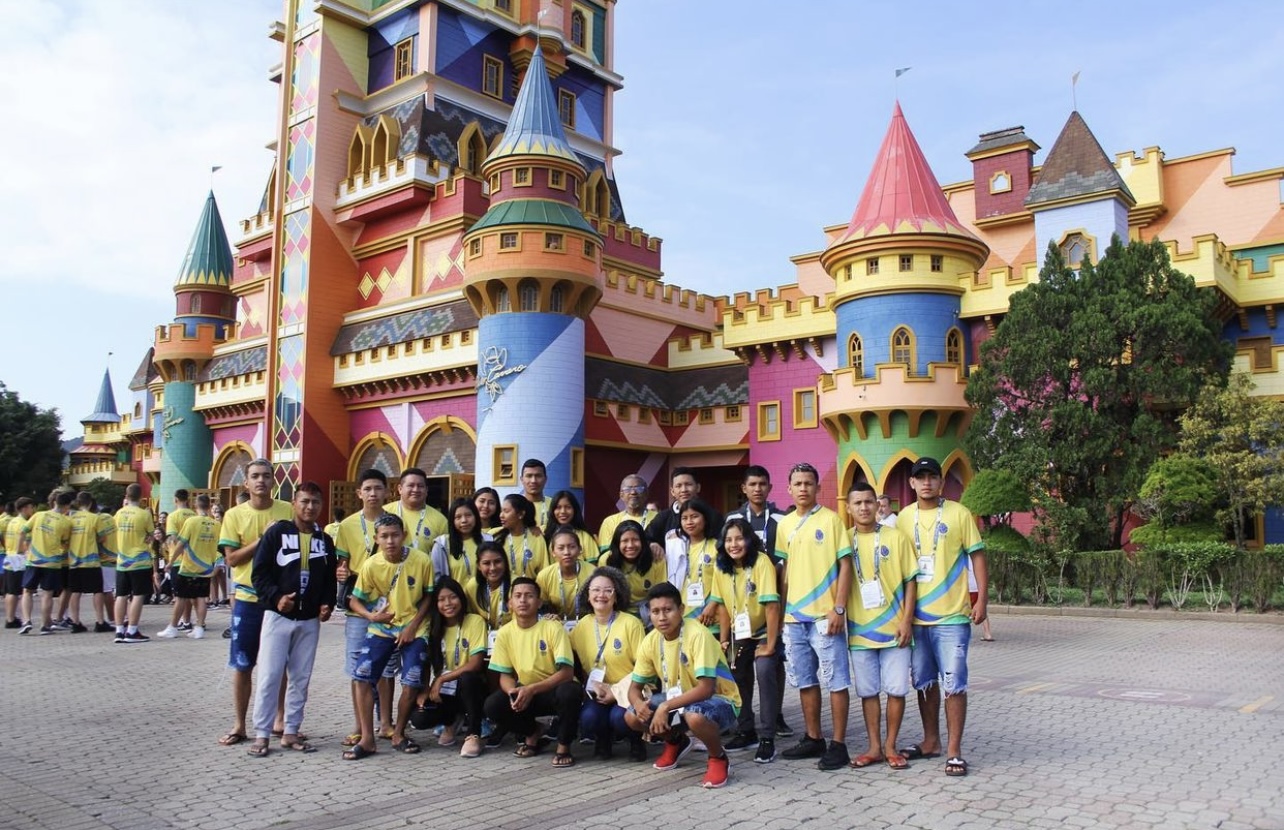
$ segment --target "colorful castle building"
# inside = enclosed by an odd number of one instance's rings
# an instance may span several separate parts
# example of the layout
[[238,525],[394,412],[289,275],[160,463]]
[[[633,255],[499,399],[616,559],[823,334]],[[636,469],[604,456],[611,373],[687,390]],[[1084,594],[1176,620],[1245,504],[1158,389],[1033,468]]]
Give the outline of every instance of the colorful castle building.
[[[897,104],[850,221],[827,228],[824,249],[795,256],[792,282],[728,299],[662,282],[661,240],[627,221],[613,169],[612,109],[623,81],[613,67],[613,1],[595,0],[346,0],[316,4],[286,0],[284,21],[272,29],[282,47],[276,169],[232,249],[210,196],[175,289],[178,309],[131,383],[135,408],[117,423],[86,421],[86,442],[108,445],[149,485],[232,492],[255,456],[274,460],[283,497],[304,477],[330,484],[334,505],[352,504],[351,481],[362,468],[425,468],[438,504],[483,484],[517,490],[522,460],[534,456],[549,464],[549,488],[581,492],[591,521],[614,511],[619,479],[636,471],[652,483],[651,497],[663,503],[668,472],[677,465],[697,467],[705,498],[724,510],[736,504],[743,466],[762,463],[779,481],[798,459],[816,463],[829,498],[861,478],[905,503],[908,466],[922,454],[944,461],[948,494],[957,494],[974,473],[960,442],[973,416],[963,397],[969,363],[1005,313],[1010,296],[1035,280],[1047,244],[1057,245],[1072,263],[1098,257],[1112,236],[1166,242],[1177,267],[1217,293],[1238,368],[1252,372],[1261,394],[1284,396],[1275,308],[1284,298],[1284,168],[1235,175],[1229,149],[1169,160],[1157,146],[1108,158],[1077,111],[1037,166],[1038,145],[1019,126],[984,134],[969,151],[973,179],[941,187]],[[1284,526],[1273,513],[1258,523],[1257,539],[1284,539]]]

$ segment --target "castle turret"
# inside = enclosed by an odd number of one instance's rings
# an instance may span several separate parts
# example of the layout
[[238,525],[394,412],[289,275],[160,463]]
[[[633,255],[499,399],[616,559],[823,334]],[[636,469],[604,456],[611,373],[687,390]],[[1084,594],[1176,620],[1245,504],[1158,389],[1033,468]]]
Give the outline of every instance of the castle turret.
[[212,437],[203,417],[194,410],[197,379],[213,355],[214,348],[227,339],[235,313],[235,300],[231,290],[232,254],[212,191],[207,199],[174,286],[177,313],[172,325],[157,327],[154,362],[164,384],[162,416],[155,444],[161,451],[161,487],[165,496],[177,489],[201,489],[209,486],[208,478],[212,457]]
[[478,397],[476,479],[479,484],[516,484],[524,458],[538,458],[548,466],[548,492],[565,488],[579,492],[583,485],[585,321],[602,294],[601,238],[580,212],[577,192],[585,180],[585,170],[565,137],[540,46],[534,49],[505,134],[484,164],[483,174],[491,184],[491,206],[463,238],[466,255],[466,295],[478,315]]
[[[971,413],[964,396],[968,346],[966,327],[959,325],[960,300],[967,282],[988,256],[988,247],[958,221],[911,131],[898,103],[860,200],[850,222],[821,255],[821,263],[835,281],[834,306],[840,369],[821,378],[819,407],[822,420],[838,442],[840,481],[843,487],[860,478],[904,501],[904,472],[922,454],[942,459],[948,479]],[[966,459],[954,475],[954,491],[971,476]]]

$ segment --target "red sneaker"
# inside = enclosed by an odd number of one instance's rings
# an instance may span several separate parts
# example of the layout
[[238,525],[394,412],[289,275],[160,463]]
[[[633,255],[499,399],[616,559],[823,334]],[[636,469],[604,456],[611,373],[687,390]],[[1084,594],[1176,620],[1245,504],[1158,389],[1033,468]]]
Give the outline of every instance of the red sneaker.
[[675,768],[680,760],[692,747],[691,739],[683,733],[677,742],[670,741],[666,742],[665,747],[661,755],[653,765],[655,770],[669,770]]
[[724,752],[722,758],[708,757],[707,768],[702,787],[711,789],[720,788],[727,784],[729,773],[729,760]]

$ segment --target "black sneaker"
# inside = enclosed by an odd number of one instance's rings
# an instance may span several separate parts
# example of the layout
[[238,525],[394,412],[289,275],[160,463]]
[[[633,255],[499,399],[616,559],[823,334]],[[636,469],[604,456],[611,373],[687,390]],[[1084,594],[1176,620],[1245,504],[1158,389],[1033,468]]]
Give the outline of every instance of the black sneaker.
[[773,738],[765,738],[758,742],[757,750],[753,759],[755,763],[766,764],[773,762],[776,756],[776,750]]
[[728,741],[724,745],[725,751],[739,751],[751,749],[758,745],[759,741],[756,731],[737,733]]
[[150,641],[149,637],[141,633],[141,631],[137,631],[132,633],[126,633],[123,638],[122,642],[130,644],[137,643],[144,643]]
[[42,626],[42,633],[44,628],[50,628],[54,631],[69,630],[72,628],[72,622],[68,619],[64,619],[53,622],[50,626]]
[[18,634],[25,635],[29,634],[32,630],[32,625],[30,621],[26,621],[20,624],[19,630]]
[[54,634],[60,629],[55,625],[51,624],[49,625],[45,625],[40,628],[39,633],[41,635],[49,635]]
[[95,624],[93,631],[96,633],[111,633],[115,631],[115,627],[109,623],[104,622],[100,622]]
[[223,630],[222,637],[224,639],[231,639],[231,632],[230,628]]
[[826,744],[824,740],[805,735],[797,744],[784,750],[780,755],[787,760],[795,760],[811,758],[818,758],[824,755],[826,751]]
[[843,743],[839,743],[831,740],[817,764],[818,769],[829,771],[845,768],[851,762],[847,746]]
[[793,729],[784,719],[782,714],[778,719],[775,731],[776,737],[793,737],[795,733]]
[[126,635],[124,631],[118,630],[115,635],[114,639],[114,643],[126,643]]
[[629,737],[629,760],[636,762],[645,762],[647,759],[647,747],[640,734]]
[[192,630],[193,626],[190,622],[181,622],[175,627],[180,631],[187,632]]
[[87,633],[89,629],[84,625],[80,623],[73,623],[69,631],[74,634],[77,633]]
[[22,622],[16,619],[6,621],[5,625],[5,629],[20,629],[22,626]]

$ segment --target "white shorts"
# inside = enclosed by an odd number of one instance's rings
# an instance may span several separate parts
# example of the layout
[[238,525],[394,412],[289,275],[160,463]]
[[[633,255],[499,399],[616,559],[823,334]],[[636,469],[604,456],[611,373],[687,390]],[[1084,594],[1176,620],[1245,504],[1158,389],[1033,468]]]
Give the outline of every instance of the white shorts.
[[101,567],[103,583],[103,593],[111,594],[115,592],[116,578],[116,569],[113,567],[105,567]]

